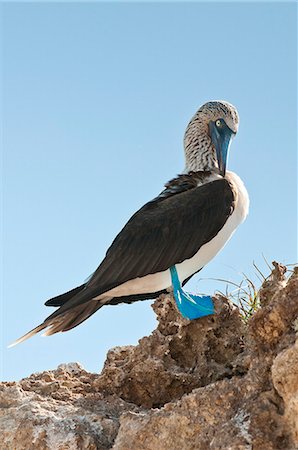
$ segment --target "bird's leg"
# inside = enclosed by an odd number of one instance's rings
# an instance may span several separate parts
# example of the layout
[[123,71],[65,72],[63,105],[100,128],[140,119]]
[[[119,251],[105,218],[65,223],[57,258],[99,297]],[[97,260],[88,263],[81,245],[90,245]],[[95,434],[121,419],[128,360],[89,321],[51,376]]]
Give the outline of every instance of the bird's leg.
[[176,267],[172,266],[170,269],[172,285],[173,289],[173,294],[179,311],[184,318],[191,320],[195,319],[209,315],[214,314],[214,307],[212,299],[210,296],[200,296],[192,294],[185,292],[181,286]]

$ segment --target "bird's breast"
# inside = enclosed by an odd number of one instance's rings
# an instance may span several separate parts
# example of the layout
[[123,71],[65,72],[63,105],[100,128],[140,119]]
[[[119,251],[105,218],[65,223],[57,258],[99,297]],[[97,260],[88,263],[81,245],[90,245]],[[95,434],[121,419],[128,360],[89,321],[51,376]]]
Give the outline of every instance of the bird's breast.
[[248,193],[243,182],[239,176],[233,172],[226,172],[226,178],[230,183],[232,185],[236,195],[235,202],[235,206],[234,210],[235,218],[234,220],[238,221],[238,225],[244,221],[248,214],[249,208],[249,198]]
[[244,221],[248,213],[249,205],[249,200],[247,191],[241,179],[235,174],[231,172],[227,172],[226,178],[232,186],[234,192],[235,198],[234,210],[222,228],[218,232],[215,237],[201,247],[193,257],[181,263],[176,265],[180,281],[183,281],[203,267],[222,249],[229,240],[240,223]]

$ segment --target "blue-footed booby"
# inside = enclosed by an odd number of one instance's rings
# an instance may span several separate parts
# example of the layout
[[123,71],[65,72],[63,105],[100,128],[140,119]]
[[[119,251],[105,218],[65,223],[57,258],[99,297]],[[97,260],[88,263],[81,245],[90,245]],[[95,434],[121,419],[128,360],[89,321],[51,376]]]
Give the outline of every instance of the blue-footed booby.
[[226,170],[229,149],[231,141],[238,131],[239,120],[237,109],[226,101],[210,101],[199,108],[187,127],[184,139],[185,161],[186,165],[183,173],[165,184],[164,190],[135,213],[116,237],[99,266],[87,282],[63,294],[49,300],[44,304],[59,308],[41,324],[16,341],[13,345],[22,341],[45,329],[45,336],[74,328],[88,318],[100,308],[108,304],[131,303],[136,301],[155,298],[172,287],[179,311],[190,319],[213,313],[213,305],[210,297],[202,297],[206,310],[196,315],[191,308],[181,306],[180,302],[200,303],[200,298],[185,293],[181,287],[196,273],[200,270],[221,250],[239,225],[247,217],[249,202],[248,195],[242,180],[234,173]]

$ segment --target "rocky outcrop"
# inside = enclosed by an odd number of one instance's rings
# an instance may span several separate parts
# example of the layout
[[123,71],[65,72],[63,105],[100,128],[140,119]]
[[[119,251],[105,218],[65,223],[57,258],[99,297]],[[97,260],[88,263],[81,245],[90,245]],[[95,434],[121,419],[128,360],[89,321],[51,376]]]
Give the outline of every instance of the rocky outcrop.
[[120,415],[126,410],[137,411],[136,406],[127,404],[119,398],[115,397],[104,396],[93,388],[93,383],[98,375],[88,373],[77,363],[60,365],[57,370],[35,374],[17,383],[11,382],[2,384],[0,392],[0,434],[1,438],[0,445],[1,450],[61,449],[104,449],[111,448],[118,432]]
[[171,295],[163,295],[154,303],[153,307],[159,322],[157,329],[149,336],[141,339],[138,346],[117,347],[109,351],[103,371],[95,382],[100,392],[115,393],[125,400],[146,408],[158,408],[171,401],[177,400],[197,387],[202,387],[221,379],[232,376],[235,371],[231,363],[243,350],[243,338],[245,331],[245,327],[236,308],[231,305],[225,298],[215,298],[216,315],[203,318],[199,320],[191,321],[182,318],[177,311]]
[[224,297],[215,297],[216,315],[193,321],[184,320],[178,313],[171,295],[163,295],[152,305],[160,323],[150,336],[142,338],[137,346],[116,347],[108,353],[104,368],[100,375],[88,373],[77,363],[62,365],[56,370],[33,375],[18,382],[2,383],[0,387],[0,449],[101,449],[184,450],[227,449],[292,450],[298,448],[298,344],[296,340],[298,328],[298,268],[286,282],[284,266],[276,264],[271,276],[263,285],[260,291],[261,308],[245,323],[242,319],[237,308]]

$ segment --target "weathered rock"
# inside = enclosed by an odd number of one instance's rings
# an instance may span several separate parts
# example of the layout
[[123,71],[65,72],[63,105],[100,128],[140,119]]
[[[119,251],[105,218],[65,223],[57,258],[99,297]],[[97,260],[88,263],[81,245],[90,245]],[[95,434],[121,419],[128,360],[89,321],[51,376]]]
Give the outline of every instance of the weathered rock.
[[0,450],[15,450],[47,449],[51,450],[82,449],[106,449],[111,448],[119,427],[119,416],[126,410],[137,411],[137,407],[128,404],[117,397],[105,397],[94,390],[93,383],[97,375],[86,372],[78,363],[60,365],[57,370],[34,374],[18,383],[14,382],[2,383],[0,387]]
[[0,450],[42,449],[47,450],[82,449],[203,450],[207,449],[254,450],[298,450],[298,343],[296,342],[298,327],[298,268],[287,282],[284,276],[285,268],[276,263],[270,279],[265,282],[260,292],[261,307],[246,324],[241,320],[238,309],[221,296],[215,299],[216,315],[191,322],[181,318],[170,295],[161,296],[153,305],[159,321],[157,329],[148,337],[142,338],[137,346],[117,347],[109,352],[101,375],[88,373],[76,363],[59,366],[57,370],[34,374],[24,380],[0,384]]
[[276,354],[275,346],[279,351],[284,345],[289,346],[288,338],[291,336],[294,342],[293,323],[298,314],[298,303],[297,299],[298,293],[297,279],[298,273],[298,267],[287,283],[284,276],[285,267],[274,263],[276,265],[269,280],[264,283],[260,291],[260,297],[261,303],[265,301],[265,306],[259,309],[250,320],[249,332],[255,342],[254,348],[254,352],[263,352],[266,350],[272,355]]
[[115,393],[125,400],[148,408],[161,406],[168,402],[181,398],[183,394],[191,392],[195,388],[207,385],[215,381],[232,375],[233,371],[232,362],[243,349],[243,336],[245,332],[245,328],[238,311],[228,300],[222,297],[215,300],[216,315],[207,317],[194,321],[183,319],[178,312],[171,295],[163,295],[155,303],[153,308],[157,315],[159,322],[157,329],[148,337],[141,339],[138,346],[117,347],[109,351],[105,365],[102,373],[95,382],[99,390],[110,394]]
[[298,443],[298,339],[296,343],[291,347],[281,352],[274,360],[272,368],[272,377],[274,386],[276,390],[283,399],[285,412],[284,410],[285,421],[288,425],[288,428],[291,434],[292,442]]
[[[293,347],[296,333],[298,310],[298,268],[287,283],[282,278],[284,271],[283,266],[276,266],[268,283],[266,293],[267,299],[266,306],[255,313],[247,325],[247,331],[244,335],[244,351],[236,356],[236,352],[230,355],[234,371],[238,369],[234,376],[217,381],[183,396],[181,400],[167,404],[162,408],[136,414],[126,413],[122,415],[120,428],[113,449],[118,450],[125,450],[129,448],[155,449],[164,450],[216,449],[292,450],[298,448],[297,426],[297,391],[298,375],[297,347]],[[234,333],[239,336],[239,329],[235,328]],[[268,288],[270,282],[271,297]],[[240,326],[241,336],[244,330]]]

